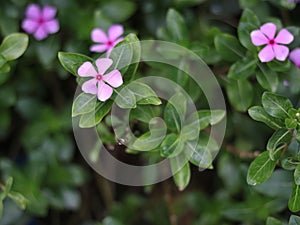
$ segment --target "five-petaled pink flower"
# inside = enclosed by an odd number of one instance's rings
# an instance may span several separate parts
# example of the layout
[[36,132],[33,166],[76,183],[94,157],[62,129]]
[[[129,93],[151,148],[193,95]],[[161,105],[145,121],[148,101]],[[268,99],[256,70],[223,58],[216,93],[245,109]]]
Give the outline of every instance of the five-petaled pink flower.
[[289,48],[280,44],[289,44],[294,40],[294,36],[286,29],[281,29],[275,38],[276,30],[276,25],[273,23],[265,23],[265,24],[261,26],[259,30],[255,30],[250,33],[252,42],[255,46],[259,46],[266,45],[259,53],[258,56],[261,62],[267,62],[271,61],[275,58],[280,61],[285,61],[289,54]]
[[289,58],[300,70],[300,48],[297,48],[293,50],[290,54]]
[[22,24],[22,29],[28,33],[33,34],[36,39],[39,40],[45,39],[48,35],[48,34],[52,34],[58,32],[59,28],[59,23],[57,19],[55,19],[57,9],[51,6],[46,6],[42,8],[39,6],[35,4],[31,4],[27,7],[26,12],[26,17],[23,21]]
[[97,28],[93,29],[91,33],[91,38],[93,42],[100,43],[98,44],[93,45],[90,47],[90,51],[95,52],[105,52],[106,50],[106,56],[109,57],[110,53],[114,46],[123,40],[123,37],[119,37],[123,34],[123,27],[120,25],[113,25],[109,27],[108,31],[108,35],[101,29]]
[[82,77],[93,77],[93,78],[83,83],[82,89],[85,93],[96,94],[99,100],[103,102],[110,98],[113,92],[112,87],[117,88],[123,84],[121,73],[117,70],[113,70],[107,74],[104,74],[112,64],[114,62],[108,58],[98,58],[95,63],[97,68],[97,71],[91,62],[85,62],[80,66],[78,70],[78,74]]

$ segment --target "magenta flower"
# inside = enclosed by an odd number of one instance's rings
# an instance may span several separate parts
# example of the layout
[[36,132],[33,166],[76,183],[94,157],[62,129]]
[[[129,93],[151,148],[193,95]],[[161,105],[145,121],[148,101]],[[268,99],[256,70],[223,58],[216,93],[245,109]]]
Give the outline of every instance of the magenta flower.
[[121,74],[118,70],[114,70],[105,75],[105,73],[112,64],[114,62],[108,58],[101,58],[97,59],[95,63],[97,67],[97,71],[91,62],[85,62],[80,66],[78,70],[78,74],[82,77],[93,77],[93,78],[83,83],[82,90],[86,93],[93,94],[97,94],[98,99],[103,102],[110,98],[113,92],[112,87],[116,88],[122,85],[123,83]]
[[57,9],[51,6],[46,6],[42,8],[35,4],[31,4],[27,7],[26,12],[26,18],[23,20],[22,25],[22,29],[29,34],[33,34],[33,35],[37,40],[41,40],[47,38],[48,34],[52,34],[58,32],[59,28],[59,23],[57,19],[55,19]]
[[297,48],[293,50],[290,54],[289,58],[300,70],[300,48]]
[[109,57],[110,53],[114,46],[120,42],[125,38],[121,37],[120,37],[123,33],[123,27],[120,25],[113,25],[109,27],[108,31],[108,35],[101,29],[97,28],[93,29],[91,33],[91,38],[93,42],[100,43],[98,44],[93,45],[90,47],[90,51],[95,52],[105,52],[106,50],[106,56]]
[[255,30],[250,33],[252,42],[255,46],[259,46],[266,45],[259,53],[258,56],[261,62],[267,62],[271,61],[275,58],[280,61],[285,61],[289,54],[289,48],[280,44],[289,44],[294,40],[294,36],[287,30],[285,29],[281,29],[275,38],[276,30],[276,25],[273,23],[265,23],[265,24],[261,26],[259,30]]

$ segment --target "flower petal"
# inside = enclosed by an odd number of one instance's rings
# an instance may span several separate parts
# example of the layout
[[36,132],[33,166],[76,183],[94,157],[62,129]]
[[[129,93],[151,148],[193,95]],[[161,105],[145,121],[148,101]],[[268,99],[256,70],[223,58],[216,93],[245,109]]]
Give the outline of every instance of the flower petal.
[[39,26],[36,31],[35,30],[34,36],[37,40],[41,40],[45,39],[48,35],[48,34],[43,27],[44,26]]
[[260,46],[268,43],[268,40],[266,36],[259,30],[255,30],[251,32],[251,35],[250,33],[252,43],[256,46]]
[[39,6],[35,4],[31,4],[27,7],[26,12],[26,17],[31,19],[36,20],[40,19],[41,15],[41,10]]
[[94,77],[98,74],[91,62],[85,62],[79,67],[78,72],[79,76],[84,77]]
[[95,61],[98,71],[99,74],[104,75],[108,68],[112,65],[113,61],[111,59],[107,58],[100,58],[96,60],[96,63]]
[[103,52],[107,50],[108,46],[105,44],[95,44],[97,45],[93,45],[90,47],[90,51],[93,52]]
[[272,46],[268,45],[266,46],[259,52],[258,56],[261,62],[268,62],[274,59],[275,57],[275,56]]
[[300,67],[300,48],[297,48],[295,49],[291,52],[289,57],[292,62],[297,66]]
[[114,41],[120,36],[123,34],[124,30],[123,31],[123,26],[119,25],[114,25],[110,26],[110,27],[108,31],[108,34],[109,40]]
[[277,43],[284,44],[289,44],[294,40],[294,36],[287,30],[286,29],[282,29],[277,35],[275,39],[276,44]]
[[44,29],[47,30],[48,33],[52,34],[58,32],[59,30],[60,29],[58,20],[54,19],[49,21],[48,21],[43,24]]
[[277,44],[273,46],[274,51],[276,59],[280,61],[285,61],[289,54],[289,48],[285,46],[281,45],[277,45]]
[[42,18],[45,20],[52,20],[55,16],[57,11],[56,8],[55,8],[51,6],[45,6],[42,11]]
[[91,34],[91,38],[93,42],[104,43],[106,43],[108,41],[108,37],[107,36],[103,30],[98,28],[96,28],[92,30]]
[[37,29],[38,27],[38,23],[35,21],[31,19],[25,19],[24,21],[23,19],[22,25],[22,29],[29,34],[30,34],[34,33]]
[[103,82],[99,82],[98,85],[98,98],[99,100],[104,102],[105,101],[110,98],[113,92],[113,89],[108,85]]
[[118,70],[114,70],[109,73],[103,76],[103,80],[113,87],[116,88],[122,85],[123,83],[122,77],[120,72]]
[[260,27],[260,30],[270,39],[274,39],[276,31],[276,24],[272,23],[266,23]]
[[91,79],[83,83],[82,88],[82,90],[86,93],[93,94],[97,94],[98,90],[98,89],[97,85],[96,85],[98,81],[97,80],[93,78],[94,79]]

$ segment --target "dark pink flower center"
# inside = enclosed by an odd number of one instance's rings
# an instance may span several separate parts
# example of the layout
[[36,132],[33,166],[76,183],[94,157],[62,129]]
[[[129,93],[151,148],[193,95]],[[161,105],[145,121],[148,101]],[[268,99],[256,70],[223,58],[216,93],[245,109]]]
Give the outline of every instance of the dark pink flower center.
[[275,43],[275,41],[276,40],[273,39],[269,40],[269,44],[272,45],[276,44]]
[[42,17],[40,17],[37,22],[38,22],[39,25],[43,24],[45,21]]
[[96,80],[101,81],[103,79],[103,75],[99,74],[97,75],[96,76]]
[[107,45],[112,46],[113,44],[114,43],[110,40],[108,40],[107,43]]

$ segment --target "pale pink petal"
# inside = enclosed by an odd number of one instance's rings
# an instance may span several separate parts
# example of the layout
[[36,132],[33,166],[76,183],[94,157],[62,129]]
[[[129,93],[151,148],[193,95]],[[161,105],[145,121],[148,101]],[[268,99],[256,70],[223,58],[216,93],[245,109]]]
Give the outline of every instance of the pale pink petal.
[[82,88],[82,90],[86,93],[93,94],[97,94],[98,90],[97,85],[96,85],[98,81],[97,80],[93,78],[94,79],[91,79],[83,83]]
[[113,46],[109,46],[111,47],[108,47],[106,54],[106,56],[108,59],[110,55],[112,50],[113,50]]
[[37,29],[39,24],[35,21],[31,19],[25,19],[24,21],[23,19],[22,26],[21,24],[23,30],[28,33],[30,34],[34,33]]
[[260,29],[262,32],[263,33],[270,39],[274,39],[276,31],[276,24],[272,23],[266,23],[260,27]]
[[122,77],[120,72],[118,70],[114,70],[109,73],[105,75],[104,74],[103,80],[109,84],[111,86],[115,88],[116,88],[122,85],[123,83]]
[[45,6],[42,11],[42,18],[45,20],[52,20],[55,16],[57,11],[56,8],[55,8],[51,6]]
[[112,65],[113,61],[111,59],[107,58],[100,58],[96,60],[96,63],[95,61],[98,71],[99,74],[104,75],[108,68]]
[[110,27],[108,31],[108,36],[110,41],[114,41],[123,34],[124,31],[122,26],[120,25],[114,25],[110,26]]
[[60,29],[58,20],[54,19],[55,20],[51,20],[44,23],[43,26],[46,31],[51,34],[58,32],[59,30]]
[[298,48],[294,49],[290,54],[290,57],[289,57],[292,62],[297,66],[300,67],[300,48]]
[[282,29],[277,35],[275,39],[276,44],[277,43],[284,44],[289,44],[294,40],[294,36],[287,30],[286,29]]
[[103,30],[98,28],[96,28],[92,30],[91,34],[91,38],[93,42],[104,43],[106,43],[108,41],[108,37],[107,36]]
[[275,57],[275,56],[272,46],[268,45],[262,49],[259,53],[258,56],[261,62],[268,62],[274,59]]
[[268,43],[269,41],[265,35],[259,30],[255,30],[251,32],[251,35],[250,33],[252,43],[256,46],[260,46]]
[[98,74],[91,62],[85,62],[79,67],[78,72],[79,76],[84,77],[94,77]]
[[98,98],[99,100],[104,102],[105,101],[110,98],[113,92],[113,89],[108,85],[103,82],[98,82]]
[[273,46],[274,51],[276,59],[280,61],[285,61],[289,54],[289,48],[285,46],[279,45],[277,45],[277,44]]
[[48,34],[43,28],[43,26],[39,26],[37,30],[35,31],[34,36],[37,40],[41,40],[45,39],[48,35]]
[[26,17],[34,20],[39,20],[41,16],[41,10],[39,6],[35,4],[31,4],[27,7],[26,12]]
[[93,45],[90,47],[90,51],[93,52],[103,52],[107,50],[108,48],[109,47],[105,44],[95,44],[97,45]]

